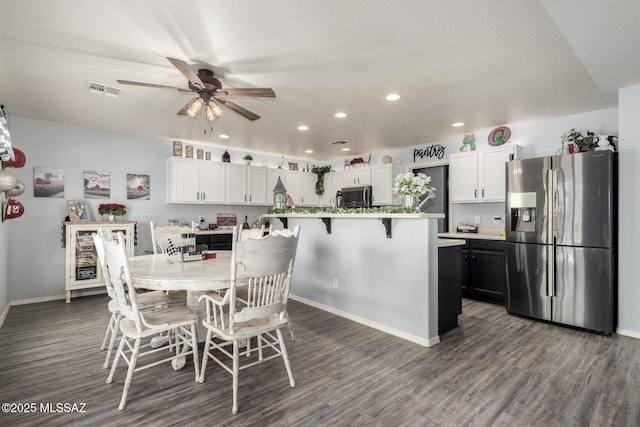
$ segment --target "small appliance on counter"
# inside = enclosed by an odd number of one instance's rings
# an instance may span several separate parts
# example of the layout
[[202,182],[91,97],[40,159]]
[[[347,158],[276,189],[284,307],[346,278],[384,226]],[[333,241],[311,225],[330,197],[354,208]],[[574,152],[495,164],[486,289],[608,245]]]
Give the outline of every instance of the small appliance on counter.
[[217,216],[217,227],[222,229],[227,228],[232,228],[237,225],[237,223],[236,214],[230,213],[218,213]]
[[478,225],[470,222],[460,222],[458,226],[456,228],[456,232],[463,233],[478,233]]

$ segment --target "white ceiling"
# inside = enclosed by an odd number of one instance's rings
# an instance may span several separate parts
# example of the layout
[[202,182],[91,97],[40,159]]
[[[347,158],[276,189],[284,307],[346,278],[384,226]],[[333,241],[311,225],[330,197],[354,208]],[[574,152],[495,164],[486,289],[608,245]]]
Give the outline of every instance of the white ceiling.
[[[353,155],[438,141],[506,124],[556,117],[616,106],[618,88],[640,83],[640,24],[640,0],[597,1],[593,0],[272,0],[263,2],[248,0],[62,0],[3,0],[0,4],[0,99],[12,115],[204,144],[214,144],[248,151],[278,153],[310,160],[329,160],[346,157],[332,141],[348,141]],[[187,88],[187,79],[167,61],[166,56],[181,59],[198,68],[212,68],[225,87],[273,87],[276,99],[228,98],[263,117],[253,123],[228,110],[211,130],[203,116],[192,119],[175,114],[192,96],[169,90],[119,85],[117,78]],[[117,99],[87,93],[87,80],[124,90]],[[397,102],[384,101],[390,91],[402,95]],[[336,111],[347,112],[347,119],[333,118]],[[463,129],[450,127],[457,120],[466,123]],[[310,126],[306,133],[296,129],[301,123]],[[231,135],[227,141],[217,138],[220,133]]]

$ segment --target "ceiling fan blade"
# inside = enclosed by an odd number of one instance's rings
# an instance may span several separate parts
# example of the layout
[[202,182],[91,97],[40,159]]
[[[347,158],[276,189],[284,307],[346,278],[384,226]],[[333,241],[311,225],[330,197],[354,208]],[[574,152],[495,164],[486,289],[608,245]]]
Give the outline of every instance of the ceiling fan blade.
[[155,84],[139,82],[124,80],[116,80],[119,84],[139,86],[146,87],[158,88],[167,89],[178,90],[178,91],[191,93],[193,91],[186,89],[171,86]]
[[205,85],[198,76],[189,65],[185,62],[181,60],[173,58],[167,57],[167,58],[178,70],[184,74],[193,85],[201,89],[206,89]]
[[216,96],[220,95],[223,96],[237,96],[260,97],[264,97],[275,98],[276,96],[274,91],[270,88],[223,88],[216,90]]
[[230,101],[222,99],[217,98],[215,100],[225,107],[248,119],[249,120],[254,121],[260,118],[260,116],[234,103]]

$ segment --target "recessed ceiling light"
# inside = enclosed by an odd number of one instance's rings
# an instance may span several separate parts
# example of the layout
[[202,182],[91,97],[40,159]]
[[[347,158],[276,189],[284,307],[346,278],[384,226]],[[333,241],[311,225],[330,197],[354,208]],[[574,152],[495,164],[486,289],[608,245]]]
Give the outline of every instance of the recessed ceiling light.
[[348,115],[346,113],[342,112],[338,112],[333,115],[337,118],[344,118]]
[[452,124],[452,127],[459,127],[464,126],[464,123],[462,122],[456,122]]
[[349,151],[352,149],[348,148],[342,148],[341,151],[346,151],[344,152]]
[[301,125],[297,127],[298,130],[305,131],[309,129],[309,127],[305,125]]
[[228,137],[230,136],[225,134],[221,134],[220,133],[219,138],[226,139],[230,138]]
[[315,151],[309,149],[304,151],[306,152],[304,153],[311,154]]
[[388,101],[395,101],[399,99],[400,99],[400,95],[393,93],[388,95],[387,95],[385,99]]

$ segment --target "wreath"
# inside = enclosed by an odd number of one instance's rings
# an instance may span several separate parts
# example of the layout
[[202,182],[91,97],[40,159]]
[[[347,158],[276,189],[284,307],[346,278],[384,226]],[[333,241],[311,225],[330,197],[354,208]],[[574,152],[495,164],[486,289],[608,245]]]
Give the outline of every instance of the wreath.
[[324,194],[324,175],[329,172],[331,172],[331,166],[312,166],[311,172],[317,174],[317,179],[315,188],[315,192],[318,196]]

